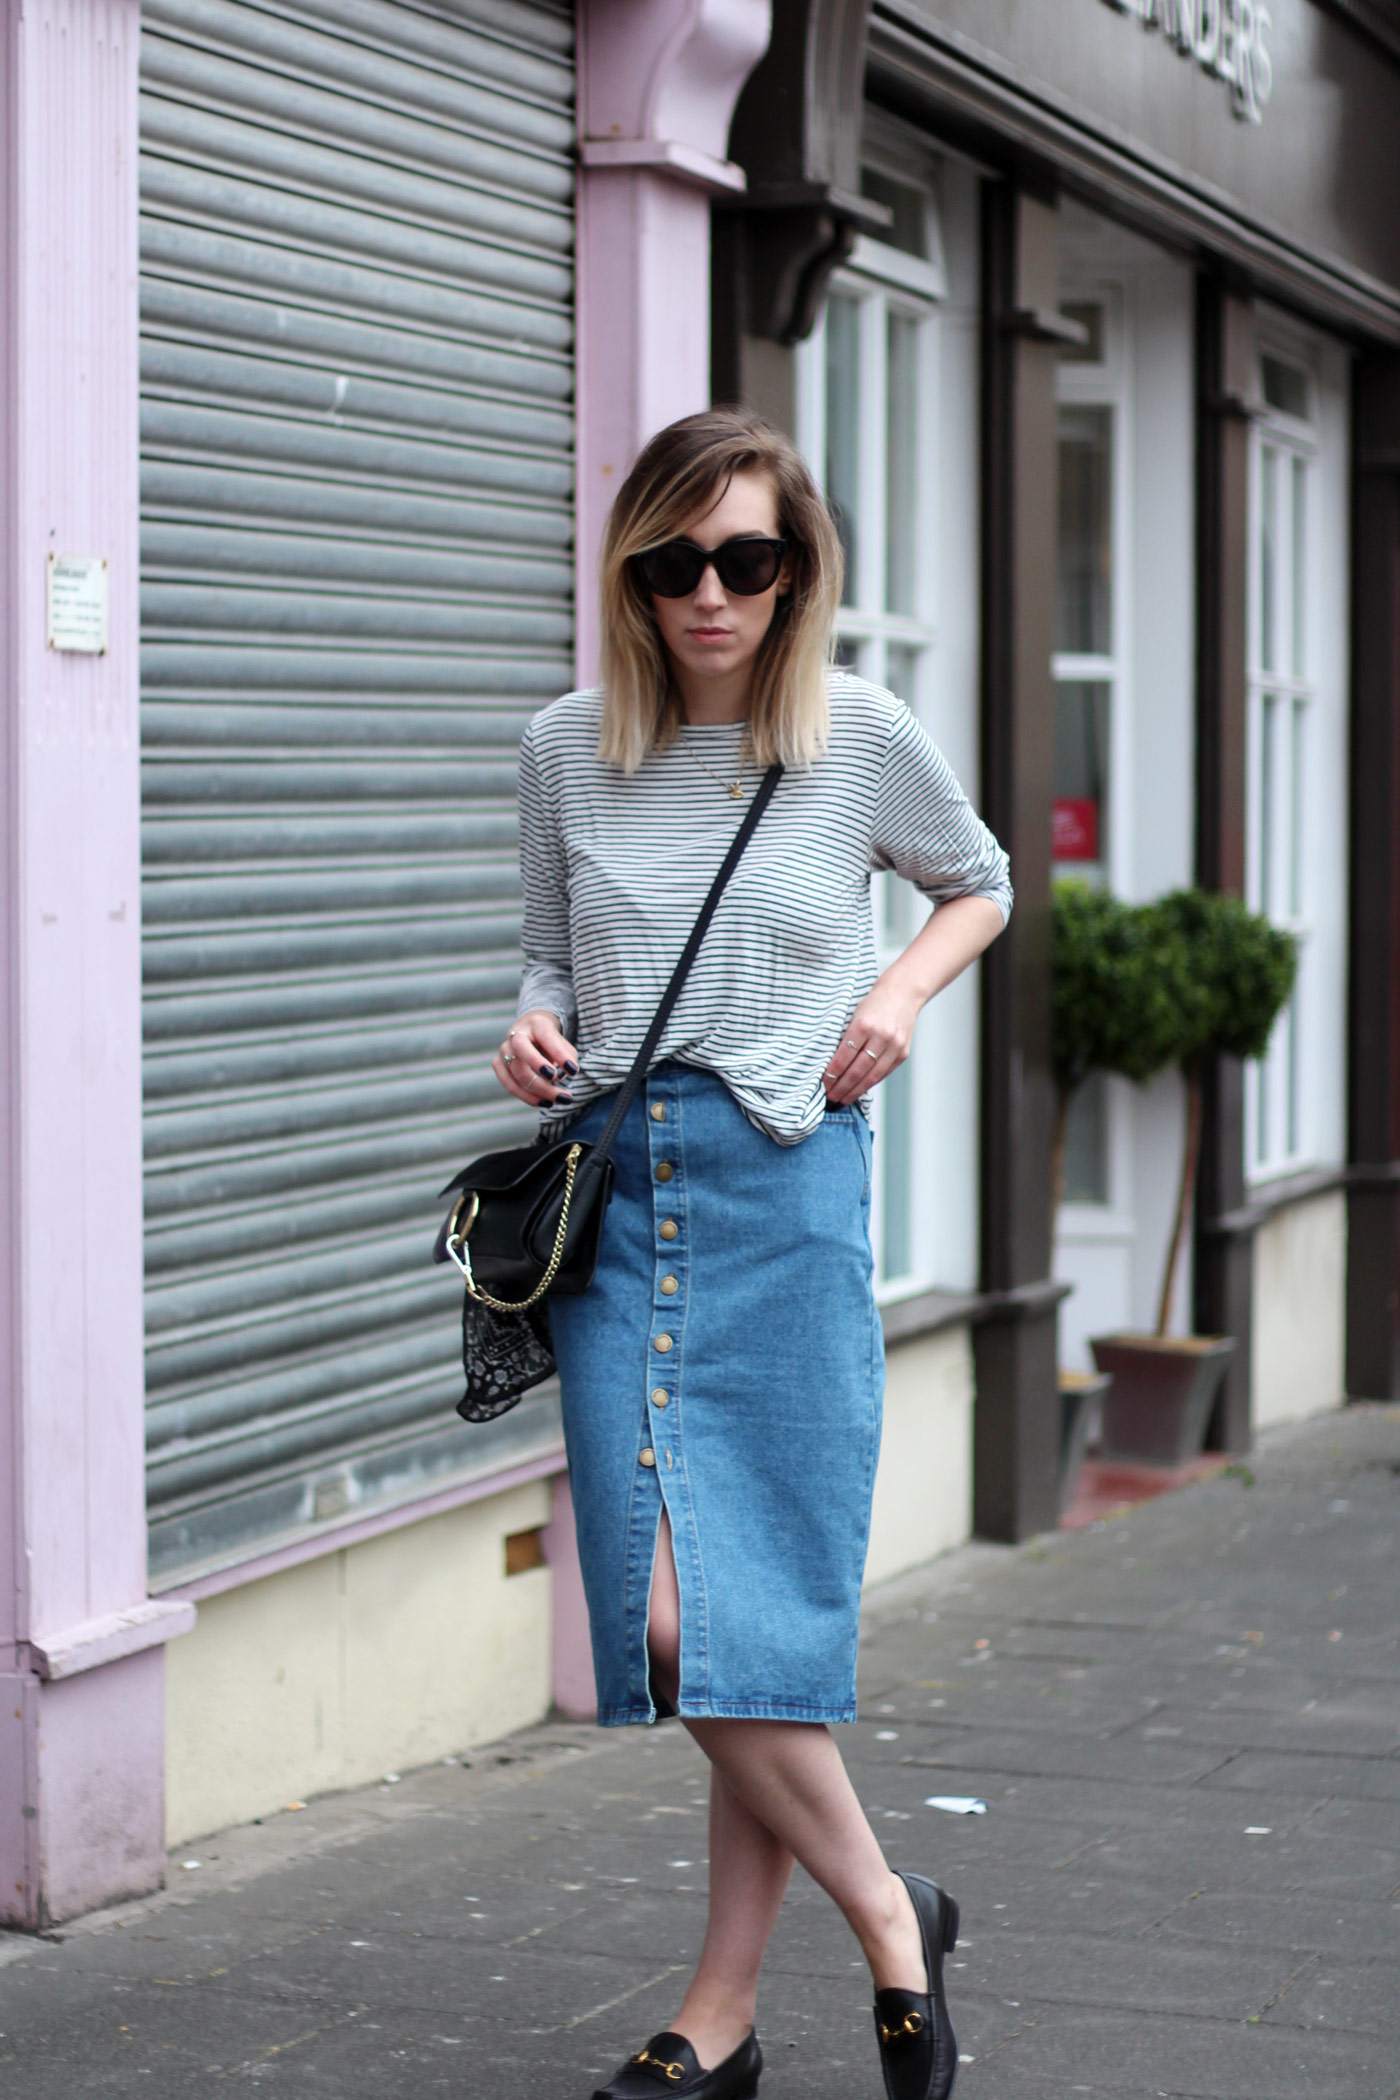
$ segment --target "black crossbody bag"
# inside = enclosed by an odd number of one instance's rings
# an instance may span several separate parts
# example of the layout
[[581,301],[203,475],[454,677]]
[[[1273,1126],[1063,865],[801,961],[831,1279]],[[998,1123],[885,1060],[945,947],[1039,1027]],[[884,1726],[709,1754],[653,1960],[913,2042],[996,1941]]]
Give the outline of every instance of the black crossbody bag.
[[434,1262],[453,1261],[464,1277],[463,1356],[466,1390],[455,1411],[474,1423],[497,1418],[555,1370],[546,1305],[547,1293],[580,1294],[593,1281],[614,1174],[611,1145],[642,1080],[726,884],[785,770],[776,762],[765,775],[723,860],[605,1127],[594,1144],[562,1138],[492,1152],[465,1165],[438,1194],[455,1199],[433,1245]]

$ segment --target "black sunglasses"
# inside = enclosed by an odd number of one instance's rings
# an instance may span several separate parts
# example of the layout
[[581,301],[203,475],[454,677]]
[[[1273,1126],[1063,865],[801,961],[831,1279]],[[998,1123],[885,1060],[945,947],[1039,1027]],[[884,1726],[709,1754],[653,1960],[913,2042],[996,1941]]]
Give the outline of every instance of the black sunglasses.
[[687,596],[697,588],[706,567],[712,564],[724,590],[742,596],[759,595],[774,585],[789,543],[785,538],[732,537],[710,551],[680,537],[633,556],[638,573],[649,591],[666,599]]

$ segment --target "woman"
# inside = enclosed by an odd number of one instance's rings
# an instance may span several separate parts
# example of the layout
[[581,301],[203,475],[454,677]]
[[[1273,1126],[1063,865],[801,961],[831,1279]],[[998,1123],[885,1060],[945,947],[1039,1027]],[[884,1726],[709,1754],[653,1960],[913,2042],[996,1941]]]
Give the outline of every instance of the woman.
[[[918,1012],[999,934],[1011,909],[1006,857],[903,702],[830,663],[843,557],[829,514],[803,462],[783,435],[746,413],[725,408],[682,419],[650,441],[617,495],[602,549],[603,683],[546,705],[526,727],[519,763],[525,966],[516,1021],[492,1066],[505,1089],[541,1111],[543,1136],[598,1136],[749,797],[774,759],[786,767],[740,861],[614,1143],[615,1180],[595,1279],[582,1295],[549,1299],[602,1726],[679,1717],[711,1762],[709,1917],[702,1955],[670,2026],[650,2038],[593,2100],[637,2100],[664,2087],[686,2100],[750,2100],[762,2065],[754,2024],[759,1965],[796,1858],[839,1905],[870,1963],[881,2064],[890,2100],[947,2100],[957,2065],[941,1970],[957,1934],[957,1905],[930,1880],[888,1869],[827,1724],[855,1720],[856,1641],[885,1376],[869,1234],[873,1090],[908,1057]],[[869,881],[871,868],[896,868],[939,906],[903,954],[876,977]]]

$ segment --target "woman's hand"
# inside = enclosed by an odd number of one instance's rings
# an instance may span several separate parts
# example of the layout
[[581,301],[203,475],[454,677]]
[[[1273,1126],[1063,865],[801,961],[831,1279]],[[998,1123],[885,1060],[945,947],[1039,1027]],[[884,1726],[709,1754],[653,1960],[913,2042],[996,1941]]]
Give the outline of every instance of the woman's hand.
[[575,1049],[561,1030],[558,1015],[551,1010],[539,1009],[525,1013],[513,1024],[491,1067],[503,1087],[518,1099],[535,1107],[573,1099],[566,1081],[579,1070]]
[[923,1006],[956,978],[1002,932],[1005,922],[1001,906],[991,897],[975,894],[947,900],[937,907],[902,954],[891,963],[855,1011],[823,1076],[831,1106],[848,1104],[882,1080],[909,1056],[916,1019]]
[[835,1107],[855,1102],[907,1059],[913,1042],[915,1022],[924,1001],[885,977],[880,978],[857,1008],[823,1074],[829,1105]]

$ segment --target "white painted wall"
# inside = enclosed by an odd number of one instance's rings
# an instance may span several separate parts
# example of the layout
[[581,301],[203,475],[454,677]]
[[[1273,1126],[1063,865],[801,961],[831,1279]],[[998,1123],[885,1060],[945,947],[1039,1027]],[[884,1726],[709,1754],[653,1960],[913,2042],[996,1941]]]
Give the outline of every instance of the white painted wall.
[[[937,692],[927,725],[975,806],[980,801],[979,730],[979,568],[980,472],[978,419],[980,316],[979,177],[951,154],[940,165],[939,196],[946,282],[941,327],[937,454],[937,557],[939,570]],[[919,1169],[929,1196],[922,1207],[919,1242],[922,1272],[950,1290],[973,1290],[977,1284],[980,1197],[978,1108],[980,1075],[979,970],[974,966],[926,1007],[919,1018],[914,1056],[920,1097],[918,1123]]]
[[505,1577],[505,1536],[549,1521],[549,1485],[540,1481],[389,1533],[201,1602],[194,1632],[169,1648],[167,1663],[167,1835],[172,1845],[283,1807],[288,1801],[351,1786],[495,1738],[540,1719],[550,1708],[550,1573],[545,1567]]
[[[1304,611],[1308,678],[1313,686],[1301,812],[1303,916],[1310,929],[1302,950],[1299,985],[1301,1130],[1298,1156],[1275,1164],[1276,1175],[1341,1163],[1346,1158],[1347,990],[1349,882],[1349,719],[1350,641],[1349,596],[1350,351],[1346,346],[1262,302],[1257,312],[1260,345],[1306,367],[1315,387],[1316,417],[1306,554],[1307,594]],[[1269,1172],[1253,1172],[1250,1190],[1267,1189]],[[1257,797],[1257,782],[1251,779],[1251,810]]]
[[[1067,199],[1062,208],[1061,301],[1087,298],[1106,286],[1121,302],[1124,363],[1121,393],[1121,517],[1114,555],[1120,590],[1118,636],[1125,677],[1113,731],[1110,867],[1113,888],[1124,897],[1143,901],[1192,880],[1194,787],[1194,538],[1193,281],[1187,262]],[[1179,1077],[1169,1072],[1141,1090],[1122,1080],[1111,1083],[1112,1199],[1106,1206],[1066,1205],[1058,1221],[1055,1274],[1075,1286],[1060,1312],[1061,1360],[1069,1368],[1092,1369],[1087,1336],[1110,1329],[1154,1327],[1162,1264],[1171,1227],[1184,1130],[1184,1096]],[[1185,1327],[1190,1299],[1189,1253],[1175,1298],[1177,1322]]]
[[1311,1009],[1306,1083],[1312,1092],[1311,1132],[1316,1163],[1340,1163],[1346,1159],[1347,997],[1349,883],[1350,561],[1349,498],[1351,353],[1345,345],[1321,336],[1315,338],[1321,442],[1321,511],[1318,556],[1322,618],[1319,699],[1325,697],[1328,718],[1307,790],[1317,818],[1307,842],[1317,876],[1315,923],[1317,931],[1309,961]]
[[970,1329],[962,1325],[887,1345],[885,1421],[875,1494],[866,1578],[867,1586],[916,1566],[970,1537],[972,1522],[973,1361]]
[[1251,1386],[1252,1417],[1256,1427],[1294,1420],[1339,1406],[1345,1397],[1346,1197],[1340,1190],[1280,1209],[1255,1235],[1253,1254],[1254,1335]]

